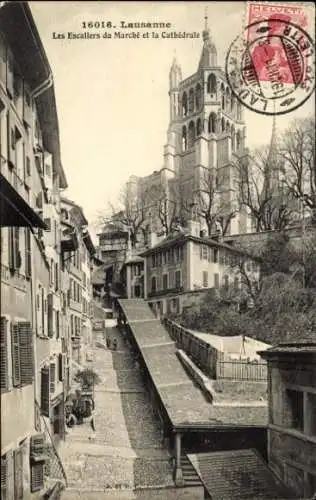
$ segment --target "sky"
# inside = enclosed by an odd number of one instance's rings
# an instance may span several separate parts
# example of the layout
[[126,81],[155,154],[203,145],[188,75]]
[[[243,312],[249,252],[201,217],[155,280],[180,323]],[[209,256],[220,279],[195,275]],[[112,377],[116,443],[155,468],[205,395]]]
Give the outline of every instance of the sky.
[[[147,175],[163,166],[163,151],[169,119],[169,69],[175,54],[181,66],[183,79],[196,72],[202,48],[202,38],[169,39],[67,39],[67,32],[111,33],[111,28],[91,29],[82,27],[84,22],[109,22],[118,27],[120,22],[172,22],[172,29],[160,31],[191,32],[202,32],[204,24],[205,7],[208,7],[208,22],[212,38],[217,48],[218,62],[224,68],[225,57],[231,43],[241,33],[244,10],[244,2],[109,2],[105,1],[63,2],[30,1],[30,7],[52,69],[54,80],[59,122],[62,162],[69,186],[66,195],[81,206],[89,222],[92,236],[95,241],[95,222],[100,212],[108,210],[109,203],[116,204],[120,190],[129,175]],[[273,118],[245,110],[245,120],[247,128],[246,144],[249,149],[269,142]],[[287,115],[277,116],[277,127],[279,131],[286,129],[292,119],[303,117],[313,112],[314,106],[313,98],[308,100],[303,106]],[[66,39],[57,37],[66,32]]]

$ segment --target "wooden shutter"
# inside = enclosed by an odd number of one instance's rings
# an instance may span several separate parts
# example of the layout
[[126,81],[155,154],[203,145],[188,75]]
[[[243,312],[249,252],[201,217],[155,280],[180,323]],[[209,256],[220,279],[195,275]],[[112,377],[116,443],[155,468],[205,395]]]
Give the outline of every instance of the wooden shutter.
[[20,357],[19,338],[19,331],[17,323],[11,323],[11,339],[12,363],[13,387],[19,387],[21,383]]
[[58,357],[58,379],[59,381],[63,381],[64,377],[64,355],[60,353]]
[[1,390],[5,390],[8,389],[8,358],[7,339],[8,323],[7,319],[3,316],[1,316],[0,330],[1,336],[1,345],[0,349],[1,349],[0,353],[1,365],[0,367],[1,371]]
[[45,447],[45,435],[44,433],[41,433],[34,435],[31,437],[30,444],[30,452],[31,460],[44,460],[43,455],[44,457]]
[[5,456],[1,456],[1,499],[5,500],[9,498],[7,489],[8,487],[8,459],[7,455],[3,455]]
[[19,227],[14,227],[13,236],[14,234],[14,243],[13,241],[14,249],[14,254],[13,252],[14,260],[14,269],[16,270],[20,268],[21,266],[21,257],[20,253],[19,236]]
[[33,336],[30,322],[18,322],[19,336],[20,362],[21,385],[28,385],[33,383],[34,370],[33,351]]
[[8,262],[10,271],[14,271],[15,267],[14,252],[14,229],[13,227],[9,227],[8,230]]
[[51,292],[47,297],[47,317],[48,321],[47,325],[48,331],[48,336],[51,337],[53,336],[53,296]]
[[54,393],[55,391],[56,373],[56,367],[54,363],[51,363],[50,366],[50,393]]
[[25,228],[25,274],[27,278],[30,278],[31,276],[31,233],[29,228]]
[[44,470],[45,462],[39,462],[37,463],[33,463],[31,466],[31,488],[30,488],[32,493],[35,492],[39,491],[44,488]]
[[22,450],[18,449],[13,452],[14,470],[14,484],[15,496],[15,500],[23,500],[23,457]]
[[48,367],[45,367],[41,369],[41,411],[44,416],[49,417],[50,415],[50,394],[49,390],[50,384],[50,371]]

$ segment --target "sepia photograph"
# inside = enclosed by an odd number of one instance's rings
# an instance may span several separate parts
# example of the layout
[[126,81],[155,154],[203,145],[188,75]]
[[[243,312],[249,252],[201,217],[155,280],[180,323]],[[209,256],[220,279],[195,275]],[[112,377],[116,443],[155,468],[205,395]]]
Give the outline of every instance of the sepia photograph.
[[0,1],[0,66],[1,394],[1,500],[316,500],[316,264],[315,3],[302,1],[78,1]]

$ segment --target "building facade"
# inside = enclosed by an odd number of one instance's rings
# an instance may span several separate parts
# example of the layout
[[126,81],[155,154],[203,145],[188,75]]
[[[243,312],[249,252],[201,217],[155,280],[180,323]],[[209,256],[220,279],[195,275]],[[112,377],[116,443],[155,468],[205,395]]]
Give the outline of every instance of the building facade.
[[268,453],[269,465],[273,470],[295,493],[297,498],[311,498],[316,492],[316,342],[311,342],[301,343],[283,344],[259,353],[268,363],[268,392],[269,412],[268,435]]
[[[5,3],[1,8],[0,57],[0,127],[1,183],[1,417],[1,497],[5,499],[22,498],[38,498],[57,481],[64,483],[63,466],[58,462],[53,477],[50,471],[51,463],[50,451],[55,445],[55,436],[62,437],[64,417],[60,418],[63,404],[62,337],[59,317],[60,273],[58,247],[58,202],[59,190],[68,186],[60,160],[57,113],[51,71],[28,5],[23,2]],[[29,47],[27,53],[23,50],[25,46]]]
[[96,251],[93,244],[87,229],[88,223],[83,213],[82,208],[69,199],[61,197],[61,212],[62,222],[64,229],[65,242],[63,256],[63,264],[68,276],[67,303],[68,321],[68,335],[71,340],[71,348],[68,360],[68,366],[71,373],[72,361],[79,365],[84,364],[87,350],[91,346],[92,338],[92,319],[93,311],[92,304],[93,296],[91,278],[92,258]]
[[260,272],[260,267],[254,259],[246,254],[230,246],[215,240],[201,237],[199,224],[190,221],[188,231],[174,233],[153,247],[140,254],[144,259],[144,296],[159,314],[174,313],[178,314],[182,312],[183,308],[191,305],[209,289],[234,289],[236,295],[243,290],[243,282],[241,268],[246,272],[250,282],[257,282]]

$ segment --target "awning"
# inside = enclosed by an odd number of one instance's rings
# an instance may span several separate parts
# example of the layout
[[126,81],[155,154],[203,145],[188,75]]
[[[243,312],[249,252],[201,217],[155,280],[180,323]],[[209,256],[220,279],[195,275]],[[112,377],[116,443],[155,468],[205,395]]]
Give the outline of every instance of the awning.
[[3,174],[0,173],[0,227],[36,227],[48,230],[47,226],[41,218],[30,206],[15,189],[6,178]]

